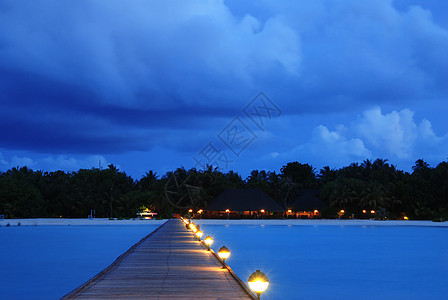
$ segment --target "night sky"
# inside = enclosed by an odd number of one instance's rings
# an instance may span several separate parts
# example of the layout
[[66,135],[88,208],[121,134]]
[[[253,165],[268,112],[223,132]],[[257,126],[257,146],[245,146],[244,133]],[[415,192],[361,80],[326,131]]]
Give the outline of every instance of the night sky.
[[311,164],[317,169],[327,165],[337,168],[368,159],[382,158],[408,172],[416,160],[422,158],[432,166],[448,159],[448,1],[413,0],[213,1],[116,1],[12,0],[0,2],[0,170],[25,165],[33,169],[47,171],[62,170],[71,171],[114,164],[137,180],[151,169],[161,175],[180,166],[201,169],[206,163],[215,165],[223,171],[234,170],[246,177],[252,169],[278,171],[286,162],[297,161]]

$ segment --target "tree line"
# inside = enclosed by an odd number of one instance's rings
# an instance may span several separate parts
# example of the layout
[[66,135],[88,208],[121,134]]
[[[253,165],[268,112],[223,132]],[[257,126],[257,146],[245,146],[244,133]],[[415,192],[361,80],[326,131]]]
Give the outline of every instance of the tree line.
[[0,214],[8,218],[63,217],[87,217],[93,209],[97,217],[135,217],[137,212],[144,207],[157,211],[161,217],[169,217],[174,212],[183,213],[190,209],[206,208],[207,204],[226,188],[259,188],[263,190],[282,206],[286,208],[302,189],[320,190],[320,198],[328,204],[328,208],[322,211],[322,217],[336,217],[339,210],[344,209],[347,217],[353,214],[359,218],[363,209],[376,211],[376,217],[394,219],[404,216],[416,219],[446,219],[448,215],[448,162],[441,162],[435,167],[431,167],[422,159],[417,160],[410,173],[399,170],[387,160],[377,159],[352,164],[338,169],[333,169],[327,166],[317,171],[312,165],[296,162],[287,163],[277,172],[253,170],[245,180],[237,173],[230,171],[225,173],[211,166],[204,170],[179,168],[160,176],[152,171],[147,172],[140,180],[135,180],[111,164],[105,169],[94,168],[68,172],[60,171],[52,172],[34,171],[27,167],[13,168],[5,172],[0,172]]

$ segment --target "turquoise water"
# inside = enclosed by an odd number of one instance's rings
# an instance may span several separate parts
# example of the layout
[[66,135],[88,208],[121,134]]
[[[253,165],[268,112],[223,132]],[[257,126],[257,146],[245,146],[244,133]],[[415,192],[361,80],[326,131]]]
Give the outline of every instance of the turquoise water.
[[212,248],[216,251],[223,245],[227,246],[232,253],[227,262],[236,273],[245,283],[251,273],[258,269],[265,273],[270,280],[270,286],[261,299],[446,299],[448,294],[448,228],[399,226],[327,226],[247,225],[200,225],[205,234],[211,234],[215,241]]
[[[230,220],[230,225],[201,225],[201,229],[215,238],[212,248],[216,250],[224,244],[233,252],[227,261],[242,280],[246,281],[251,272],[259,269],[267,274],[271,283],[263,299],[445,299],[448,294],[448,228],[408,226],[341,226],[233,225]],[[0,299],[58,299],[98,273],[134,244],[158,227],[157,225],[116,226],[22,226],[0,227]]]
[[0,227],[0,299],[58,299],[86,281],[108,266],[119,256],[137,242],[157,228],[160,225],[147,225],[79,226],[22,226]]

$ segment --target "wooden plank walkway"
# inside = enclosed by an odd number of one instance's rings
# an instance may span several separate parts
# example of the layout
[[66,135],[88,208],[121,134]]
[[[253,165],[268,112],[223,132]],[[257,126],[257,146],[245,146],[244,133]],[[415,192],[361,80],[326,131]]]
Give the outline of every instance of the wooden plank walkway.
[[134,246],[121,256],[110,266],[81,286],[65,296],[61,299],[172,299],[176,298],[189,299],[257,299],[236,276],[231,269],[222,269],[222,264],[212,252],[206,251],[204,246],[193,238],[193,233],[186,229],[184,223],[180,220],[170,220]]

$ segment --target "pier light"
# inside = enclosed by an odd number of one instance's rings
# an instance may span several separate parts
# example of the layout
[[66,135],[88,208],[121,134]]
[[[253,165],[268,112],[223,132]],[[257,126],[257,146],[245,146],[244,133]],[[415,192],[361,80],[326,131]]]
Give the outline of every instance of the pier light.
[[371,210],[370,214],[371,212],[371,214],[375,214],[375,210]]
[[[230,251],[227,247],[223,246],[218,250],[218,256],[222,259],[224,264],[225,264],[225,260],[230,256]],[[225,266],[223,266],[223,269],[225,269]]]
[[197,212],[197,213],[202,214],[203,213],[203,209],[199,209]]
[[191,209],[189,209],[189,213],[192,213],[194,211]]
[[362,214],[363,212],[365,215],[366,211],[367,210],[362,210]]
[[225,210],[226,213],[230,213],[230,210],[228,209]]
[[340,213],[343,214],[345,213],[345,210],[340,210]]
[[265,210],[263,209],[260,210],[261,213],[265,213]]
[[211,236],[207,236],[204,240],[205,243],[207,247],[208,251],[210,251],[210,246],[213,242],[213,238]]
[[203,237],[203,232],[201,230],[197,230],[199,231],[196,231],[196,236],[200,242],[202,235]]
[[192,231],[195,232],[197,231],[197,229],[194,223],[190,223],[189,226]]
[[320,212],[317,210],[318,209],[314,210],[314,214],[318,214]]
[[406,216],[404,216],[403,218],[404,220],[408,220],[410,219]]
[[257,271],[253,273],[249,276],[248,282],[249,288],[257,294],[258,299],[260,299],[261,294],[267,289],[269,285],[269,281],[266,275],[259,270],[255,270]]
[[291,214],[293,212],[291,211],[293,210],[289,209],[286,211]]

